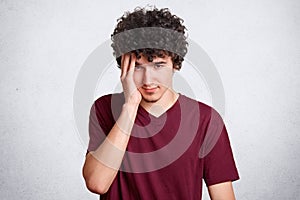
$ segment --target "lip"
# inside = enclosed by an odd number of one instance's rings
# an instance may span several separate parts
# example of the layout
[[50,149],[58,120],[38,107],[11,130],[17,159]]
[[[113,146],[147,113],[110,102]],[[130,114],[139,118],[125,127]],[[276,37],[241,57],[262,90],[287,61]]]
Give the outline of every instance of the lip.
[[149,88],[143,87],[143,90],[148,93],[154,93],[157,89],[159,87],[153,87]]

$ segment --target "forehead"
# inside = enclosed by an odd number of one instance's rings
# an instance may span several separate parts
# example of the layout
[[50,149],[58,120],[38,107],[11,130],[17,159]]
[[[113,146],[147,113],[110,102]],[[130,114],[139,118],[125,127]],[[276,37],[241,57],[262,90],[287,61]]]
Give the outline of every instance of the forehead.
[[136,60],[136,63],[139,64],[154,63],[161,62],[168,63],[172,62],[172,61],[170,56],[166,55],[163,57],[159,57],[157,56],[153,57],[153,61],[151,62],[149,62],[146,56],[142,55],[141,56],[141,57]]

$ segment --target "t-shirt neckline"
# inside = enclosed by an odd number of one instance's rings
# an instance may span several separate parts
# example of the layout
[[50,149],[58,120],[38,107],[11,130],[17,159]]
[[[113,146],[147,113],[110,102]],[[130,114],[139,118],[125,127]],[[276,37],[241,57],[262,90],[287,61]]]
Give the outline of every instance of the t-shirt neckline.
[[160,120],[161,118],[165,118],[163,117],[170,112],[175,109],[175,108],[179,102],[179,99],[183,97],[182,96],[179,92],[178,95],[179,93],[178,97],[175,102],[174,102],[172,106],[171,106],[164,112],[160,115],[158,116],[156,116],[148,112],[145,108],[140,105],[139,106],[139,111],[143,114],[144,114],[148,115],[151,119]]

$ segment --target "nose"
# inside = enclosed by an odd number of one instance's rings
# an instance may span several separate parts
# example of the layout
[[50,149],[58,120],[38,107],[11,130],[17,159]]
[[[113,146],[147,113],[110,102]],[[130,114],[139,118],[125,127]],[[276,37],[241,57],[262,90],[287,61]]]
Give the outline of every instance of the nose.
[[152,81],[153,72],[152,71],[150,68],[146,68],[144,71],[143,78],[143,84],[146,85],[151,85]]

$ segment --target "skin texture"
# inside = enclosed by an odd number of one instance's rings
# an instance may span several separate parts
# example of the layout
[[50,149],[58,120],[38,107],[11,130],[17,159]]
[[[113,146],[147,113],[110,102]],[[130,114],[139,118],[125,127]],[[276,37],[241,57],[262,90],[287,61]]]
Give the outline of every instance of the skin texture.
[[221,183],[213,185],[212,185],[208,187],[208,191],[211,199],[214,200],[235,200],[235,198],[232,183],[231,181],[227,182]]
[[[166,56],[163,58],[158,57],[154,57],[153,62],[149,62],[145,56],[141,56],[141,58],[137,59],[135,69],[134,76],[133,76],[135,84],[142,96],[142,99],[140,105],[153,115],[158,116],[165,112],[166,110],[174,104],[178,97],[178,93],[175,92],[172,88],[172,83],[174,72],[173,64],[170,56]],[[156,110],[151,108],[155,106]]]
[[[103,194],[107,192],[115,177],[117,173],[123,158],[130,136],[131,130],[133,126],[133,122],[136,116],[137,110],[142,97],[140,93],[137,89],[134,82],[133,78],[135,62],[135,57],[129,60],[130,57],[124,55],[122,58],[121,74],[120,78],[122,83],[123,90],[124,92],[125,102],[122,108],[120,115],[115,124],[111,130],[102,144],[93,152],[89,152],[86,158],[83,168],[83,176],[85,180],[87,188],[92,192],[99,194]],[[114,162],[108,165],[105,161],[109,160],[112,150],[119,150],[113,156],[114,158]]]
[[[172,88],[172,82],[175,69],[172,60],[170,56],[158,57],[154,57],[153,61],[149,63],[148,58],[142,55],[137,59],[135,55],[129,53],[122,56],[121,65],[121,73],[120,77],[122,84],[125,100],[120,116],[107,137],[97,150],[87,154],[83,170],[83,176],[85,180],[87,188],[92,192],[99,194],[103,194],[107,192],[113,181],[117,173],[123,158],[130,136],[134,120],[136,116],[139,104],[154,116],[159,116],[167,110],[176,102],[178,95]],[[231,181],[209,186],[208,191],[212,200],[233,200],[235,199]],[[113,162],[109,162],[111,157],[114,157]]]

